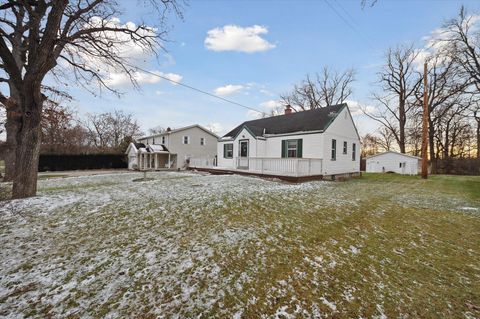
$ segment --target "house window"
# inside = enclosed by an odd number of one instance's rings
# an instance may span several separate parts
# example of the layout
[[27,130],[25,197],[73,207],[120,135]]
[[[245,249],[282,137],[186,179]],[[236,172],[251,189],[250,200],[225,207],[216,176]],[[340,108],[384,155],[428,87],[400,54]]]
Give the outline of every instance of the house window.
[[347,154],[348,143],[345,141],[343,143],[343,154]]
[[296,158],[297,156],[297,149],[298,145],[297,140],[290,140],[288,141],[287,142],[287,157],[291,158],[289,157]]
[[334,139],[332,139],[331,152],[331,160],[336,160],[336,140]]
[[201,137],[203,138],[200,138],[200,145],[204,146],[205,144],[205,138]]
[[155,144],[155,138],[153,138],[153,140],[152,144]]
[[303,140],[301,139],[294,139],[290,140],[282,140],[282,158],[301,158],[302,156],[302,145]]
[[224,144],[224,158],[233,158],[233,143],[228,143],[230,144]]
[[164,136],[162,136],[162,144],[165,144],[166,142],[166,137]]
[[356,159],[356,145],[354,142],[352,145],[352,160],[355,161]]
[[189,136],[183,136],[183,144],[189,144],[190,141]]

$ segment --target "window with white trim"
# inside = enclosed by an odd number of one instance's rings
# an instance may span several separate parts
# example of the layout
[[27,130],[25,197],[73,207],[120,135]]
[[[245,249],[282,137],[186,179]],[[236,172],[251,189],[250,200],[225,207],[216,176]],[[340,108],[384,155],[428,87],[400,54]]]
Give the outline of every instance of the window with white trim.
[[190,144],[190,137],[188,136],[183,136],[183,144]]
[[356,143],[353,143],[352,146],[352,160],[355,161],[356,159]]
[[295,158],[297,157],[298,147],[298,141],[296,140],[288,140],[286,141],[287,157],[290,158]]
[[166,137],[164,136],[162,136],[162,144],[165,144],[166,142]]
[[233,143],[227,143],[229,144],[224,144],[224,158],[233,158]]
[[205,139],[206,138],[202,137],[200,139],[200,145],[203,146],[205,145]]
[[343,143],[343,154],[347,154],[348,143],[345,141]]

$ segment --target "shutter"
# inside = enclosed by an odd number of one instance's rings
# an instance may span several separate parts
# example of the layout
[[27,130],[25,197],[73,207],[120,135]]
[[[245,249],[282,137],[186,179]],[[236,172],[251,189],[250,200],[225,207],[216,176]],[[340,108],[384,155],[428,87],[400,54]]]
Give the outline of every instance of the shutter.
[[281,155],[282,158],[286,158],[287,156],[286,142],[287,142],[286,140],[282,140]]
[[303,139],[298,139],[297,142],[297,158],[302,158],[303,154],[302,155],[303,149]]
[[223,157],[226,158],[227,158],[227,144],[223,144]]

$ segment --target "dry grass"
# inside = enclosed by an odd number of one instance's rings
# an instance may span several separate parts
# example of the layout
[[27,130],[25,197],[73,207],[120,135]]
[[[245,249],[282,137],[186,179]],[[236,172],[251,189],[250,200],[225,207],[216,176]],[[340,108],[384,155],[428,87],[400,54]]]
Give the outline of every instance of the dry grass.
[[0,258],[0,315],[15,318],[23,315],[63,317],[200,317],[286,318],[301,317],[409,317],[416,318],[461,317],[480,317],[480,178],[440,176],[424,181],[418,178],[392,175],[367,175],[362,178],[342,183],[315,182],[299,185],[291,185],[238,176],[204,176],[174,173],[158,173],[153,181],[134,183],[135,174],[41,181],[41,197],[27,202],[12,202],[0,209]]

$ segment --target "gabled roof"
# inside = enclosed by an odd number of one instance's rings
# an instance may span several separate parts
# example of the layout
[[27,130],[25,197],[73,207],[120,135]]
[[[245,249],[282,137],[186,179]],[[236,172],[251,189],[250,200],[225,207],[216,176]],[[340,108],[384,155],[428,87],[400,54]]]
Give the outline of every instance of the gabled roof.
[[131,142],[127,148],[125,152],[125,154],[127,154],[129,153],[131,148],[133,147],[135,152],[139,152],[137,151],[141,148],[146,148],[145,144],[141,143]]
[[143,140],[149,138],[159,137],[167,135],[178,132],[192,128],[197,127],[200,129],[213,136],[216,138],[220,137],[211,131],[198,124],[194,124],[194,125],[187,126],[176,129],[170,130],[171,131],[166,131],[162,133],[152,135],[141,137],[140,136],[139,140]]
[[147,148],[146,148],[148,152],[169,152],[169,151],[165,145],[161,144],[148,144]]
[[392,153],[394,154],[403,156],[413,158],[420,160],[423,159],[420,157],[411,155],[398,152],[392,151],[388,151],[384,152],[369,156],[364,159],[368,159],[382,155],[384,155],[388,153]]
[[311,110],[276,116],[254,120],[244,122],[223,136],[223,138],[235,138],[241,131],[244,127],[255,137],[262,136],[265,134],[282,134],[298,132],[321,131],[325,131],[343,108],[348,106],[344,103]]

